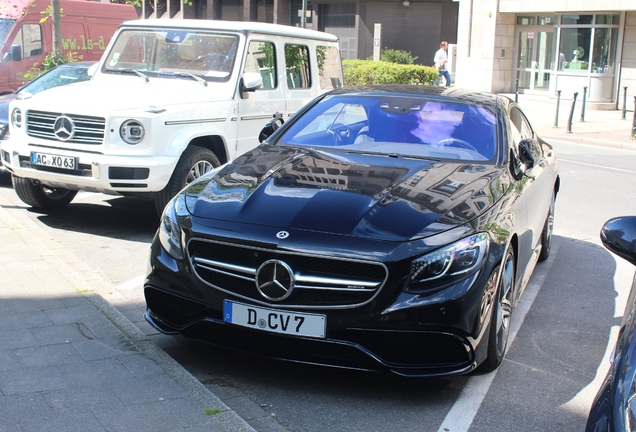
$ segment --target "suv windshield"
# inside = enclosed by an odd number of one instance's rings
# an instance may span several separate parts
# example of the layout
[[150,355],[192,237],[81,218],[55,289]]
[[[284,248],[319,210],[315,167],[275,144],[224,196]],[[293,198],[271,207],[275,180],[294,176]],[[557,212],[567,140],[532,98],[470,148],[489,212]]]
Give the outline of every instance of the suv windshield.
[[217,80],[224,81],[229,79],[235,59],[239,38],[235,35],[198,31],[194,30],[145,29],[141,30],[131,29],[120,33],[105,62],[103,72],[139,71],[149,76],[181,76],[178,74],[191,74],[209,80]]
[[279,144],[286,145],[318,147],[335,147],[339,150],[377,154],[479,161],[491,160],[496,155],[496,115],[486,107],[475,104],[466,104],[418,97],[398,96],[375,97],[365,96],[332,96],[326,98],[306,112],[281,136]]

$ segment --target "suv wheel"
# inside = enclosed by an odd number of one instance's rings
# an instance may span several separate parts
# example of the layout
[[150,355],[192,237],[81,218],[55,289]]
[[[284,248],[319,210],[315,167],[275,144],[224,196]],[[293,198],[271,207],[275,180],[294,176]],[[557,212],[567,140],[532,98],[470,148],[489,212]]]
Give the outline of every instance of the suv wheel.
[[68,205],[74,198],[78,191],[61,188],[56,188],[37,183],[29,179],[13,176],[13,184],[15,192],[22,201],[35,208],[48,211],[60,209]]
[[168,202],[182,189],[188,184],[220,165],[220,163],[216,155],[206,148],[197,146],[190,146],[185,150],[176,166],[171,178],[167,186],[162,191],[158,192],[155,200],[156,210],[160,216]]

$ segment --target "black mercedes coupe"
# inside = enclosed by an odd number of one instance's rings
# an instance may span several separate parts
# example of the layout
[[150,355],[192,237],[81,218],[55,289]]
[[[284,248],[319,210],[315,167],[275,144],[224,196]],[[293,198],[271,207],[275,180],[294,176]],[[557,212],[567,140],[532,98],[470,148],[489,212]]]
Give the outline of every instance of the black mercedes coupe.
[[159,330],[270,358],[364,370],[387,371],[406,376],[464,374],[478,368],[490,372],[498,367],[506,352],[512,313],[537,263],[548,258],[551,246],[555,203],[560,184],[554,148],[538,137],[518,105],[506,97],[452,88],[421,86],[341,87],[314,100],[285,123],[275,118],[263,129],[261,145],[188,185],[166,207],[151,249],[149,269],[145,283],[146,319]]

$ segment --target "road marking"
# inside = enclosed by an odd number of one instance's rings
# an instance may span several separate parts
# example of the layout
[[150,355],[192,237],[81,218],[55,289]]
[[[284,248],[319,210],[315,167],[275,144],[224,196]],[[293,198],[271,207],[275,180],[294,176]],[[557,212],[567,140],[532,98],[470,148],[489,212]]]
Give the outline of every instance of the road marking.
[[559,159],[559,162],[564,162],[571,163],[593,167],[602,169],[606,169],[614,171],[626,172],[629,173],[636,174],[636,171],[618,168],[611,167],[607,166],[588,163],[569,160]]
[[146,277],[142,275],[127,281],[115,287],[117,288],[115,289],[127,291],[132,290],[138,287],[142,286],[145,278]]
[[[437,432],[464,432],[468,430],[484,399],[499,369],[487,374],[470,376],[458,398],[440,426]],[[551,256],[541,265],[545,270],[534,273],[513,313],[508,345],[509,350],[525,318],[538,294],[543,283],[552,266],[559,247],[553,243]]]

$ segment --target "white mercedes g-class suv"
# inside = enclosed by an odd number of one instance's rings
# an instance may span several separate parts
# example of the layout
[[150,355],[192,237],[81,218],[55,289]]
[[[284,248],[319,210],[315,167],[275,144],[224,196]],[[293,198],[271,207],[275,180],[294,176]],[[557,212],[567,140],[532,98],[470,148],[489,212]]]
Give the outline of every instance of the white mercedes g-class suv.
[[90,81],[48,90],[30,98],[13,102],[10,107],[10,139],[2,144],[0,153],[5,166],[13,175],[14,190],[25,203],[45,211],[61,208],[70,203],[79,190],[115,194],[145,195],[154,199],[159,214],[170,199],[189,182],[259,144],[258,135],[268,121],[278,118],[286,119],[319,94],[342,85],[343,78],[337,37],[326,33],[287,26],[262,23],[174,19],[170,20],[137,20],[122,24],[109,44]]

